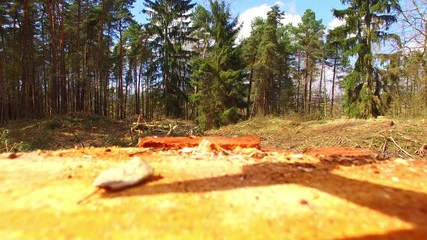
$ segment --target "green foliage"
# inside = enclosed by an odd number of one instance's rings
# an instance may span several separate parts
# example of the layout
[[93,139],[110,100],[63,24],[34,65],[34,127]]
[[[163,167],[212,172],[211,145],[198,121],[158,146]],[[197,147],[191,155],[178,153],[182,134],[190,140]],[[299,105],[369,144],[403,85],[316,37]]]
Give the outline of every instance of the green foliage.
[[[31,138],[31,140],[27,143],[23,142],[20,144],[21,148],[26,149],[25,151],[33,151],[39,149],[44,149],[48,148],[47,146],[54,144],[55,144],[54,139],[53,139],[48,131],[44,131],[37,134]],[[23,151],[22,149],[18,151]]]
[[59,129],[63,127],[63,122],[59,117],[55,117],[55,118],[47,120],[44,124],[44,128],[47,130],[52,130]]
[[[105,117],[122,118],[126,116],[141,115],[148,120],[168,116],[196,120],[205,128],[212,128],[235,121],[244,113],[249,118],[255,115],[286,115],[296,111],[311,118],[319,115],[319,110],[327,106],[331,100],[331,112],[341,113],[342,102],[348,116],[366,118],[385,114],[391,109],[395,115],[426,115],[426,50],[410,48],[391,54],[385,52],[382,44],[392,41],[400,48],[400,36],[390,31],[391,24],[397,20],[396,13],[408,14],[402,19],[415,30],[404,40],[423,42],[425,19],[422,10],[426,6],[424,2],[410,1],[402,13],[397,0],[377,0],[367,1],[343,0],[344,10],[334,10],[334,14],[346,23],[323,35],[325,27],[312,10],[305,11],[299,26],[281,25],[284,14],[277,5],[272,6],[265,19],[255,17],[249,38],[236,40],[239,29],[238,17],[232,15],[227,1],[217,0],[206,1],[206,8],[201,5],[196,6],[194,0],[142,0],[148,18],[146,24],[139,24],[132,18],[130,10],[135,0],[79,1],[1,1],[0,9],[0,124],[22,119],[48,119],[40,125],[42,130],[57,132],[77,126],[87,129],[108,126],[111,122]],[[345,94],[344,99],[329,94],[324,83],[330,81],[330,77],[320,78],[324,66],[334,69],[334,82],[340,81],[351,71],[342,84]],[[92,120],[67,117],[69,112],[88,113]],[[21,142],[16,140],[10,144],[17,146]],[[334,99],[338,109],[332,109]]]
[[296,76],[298,80],[298,85],[300,88],[300,92],[297,101],[299,108],[298,110],[303,113],[312,113],[313,103],[313,84],[315,80],[318,69],[317,62],[324,62],[325,54],[323,40],[325,26],[322,24],[322,20],[317,20],[314,12],[310,8],[304,12],[301,23],[299,23],[297,27],[293,29],[297,44],[297,50],[298,66]]
[[[349,47],[345,54],[349,56],[357,55],[358,57],[355,63],[354,69],[354,73],[347,77],[345,81],[346,88],[345,105],[346,111],[349,116],[362,117],[360,118],[376,117],[384,114],[387,109],[386,105],[382,101],[380,96],[382,83],[380,78],[376,73],[380,71],[374,64],[376,56],[373,54],[372,45],[388,39],[395,39],[394,35],[388,31],[391,24],[397,21],[396,12],[391,11],[401,11],[400,7],[397,0],[379,1],[381,0],[369,1],[365,1],[343,0],[342,2],[349,5],[345,10],[333,10],[335,17],[346,20],[346,24],[339,29],[339,35],[345,33],[348,37],[347,41],[341,41]],[[361,86],[359,81],[364,82]]]
[[9,134],[9,130],[7,129],[0,128],[0,152],[7,151],[8,151],[8,147],[10,146],[11,140]]
[[192,13],[191,10],[195,5],[191,0],[167,0],[163,1],[157,0],[144,0],[145,9],[142,11],[149,16],[149,22],[147,25],[148,30],[154,37],[152,43],[154,50],[159,53],[158,57],[155,61],[157,64],[156,68],[158,73],[158,78],[161,80],[163,93],[162,100],[164,107],[166,116],[178,117],[182,117],[183,113],[181,108],[184,102],[187,98],[187,93],[186,88],[189,87],[189,80],[186,72],[179,71],[182,69],[188,69],[188,59],[190,55],[189,51],[184,49],[184,43],[192,42],[193,39],[190,36],[193,29],[190,25],[190,21]]
[[104,143],[104,146],[110,147],[114,146],[123,147],[127,147],[131,146],[132,142],[128,139],[118,138],[120,137],[114,136],[108,135]]
[[9,129],[0,129],[0,152],[27,152],[45,148],[49,145],[52,140],[49,136],[46,130],[41,131],[36,134],[32,135],[31,138],[24,141],[17,141],[11,134]]
[[238,109],[236,107],[232,107],[223,112],[220,117],[222,126],[223,125],[227,125],[236,123],[243,117],[238,113]]
[[[209,1],[210,7],[209,11],[200,6],[197,9],[195,19],[203,19],[210,22],[200,22],[196,31],[196,36],[210,36],[208,41],[204,41],[206,45],[202,47],[202,51],[196,56],[192,58],[193,72],[192,76],[193,80],[192,85],[197,91],[191,97],[192,102],[197,105],[197,113],[196,120],[203,129],[219,127],[222,122],[222,114],[230,108],[241,108],[245,106],[243,98],[245,88],[243,82],[242,60],[241,59],[240,49],[234,46],[234,41],[237,35],[239,28],[237,24],[237,17],[232,17],[230,11],[223,1]],[[214,45],[208,44],[215,41]],[[227,122],[230,119],[226,118]]]
[[269,114],[282,114],[288,112],[291,108],[293,100],[293,85],[291,77],[291,57],[294,52],[294,47],[292,43],[290,30],[289,26],[282,26],[280,22],[284,14],[276,4],[270,10],[267,15],[267,19],[255,18],[252,24],[252,31],[250,36],[242,42],[243,55],[242,56],[246,63],[248,73],[246,76],[249,82],[250,88],[247,104],[248,104],[247,113],[248,117],[250,110],[253,115],[260,114],[266,115]]

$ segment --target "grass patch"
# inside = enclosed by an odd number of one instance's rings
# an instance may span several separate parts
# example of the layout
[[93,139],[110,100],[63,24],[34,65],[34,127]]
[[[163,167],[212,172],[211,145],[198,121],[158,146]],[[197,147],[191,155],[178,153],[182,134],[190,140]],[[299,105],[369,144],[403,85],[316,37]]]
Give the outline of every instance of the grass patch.
[[128,147],[132,146],[132,141],[128,138],[119,138],[112,136],[107,136],[107,138],[104,144],[105,147],[110,147],[114,146],[121,147]]

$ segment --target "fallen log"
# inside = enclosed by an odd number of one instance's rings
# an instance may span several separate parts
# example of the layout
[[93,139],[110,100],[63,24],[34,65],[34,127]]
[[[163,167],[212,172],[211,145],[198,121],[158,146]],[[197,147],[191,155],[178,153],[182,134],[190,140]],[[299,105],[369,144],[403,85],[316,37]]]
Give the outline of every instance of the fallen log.
[[187,147],[197,147],[204,138],[214,145],[218,146],[226,150],[232,150],[237,147],[246,148],[253,148],[260,149],[260,138],[253,136],[249,136],[247,137],[148,137],[140,138],[138,144],[139,147],[150,148],[158,148],[177,149],[181,149]]

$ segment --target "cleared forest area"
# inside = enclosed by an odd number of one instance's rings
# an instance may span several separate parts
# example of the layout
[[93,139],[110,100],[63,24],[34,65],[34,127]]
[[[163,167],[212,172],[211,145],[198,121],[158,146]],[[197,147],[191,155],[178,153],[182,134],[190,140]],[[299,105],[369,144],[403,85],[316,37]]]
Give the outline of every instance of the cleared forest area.
[[366,120],[345,118],[330,120],[305,121],[299,118],[259,117],[214,130],[200,131],[197,125],[190,121],[166,119],[161,121],[154,121],[145,123],[146,129],[132,131],[138,119],[113,120],[100,116],[75,115],[61,118],[47,119],[43,121],[27,120],[12,122],[5,128],[0,128],[0,152],[31,151],[39,149],[57,150],[70,148],[119,146],[124,147],[136,147],[139,138],[146,136],[199,136],[203,135],[226,136],[261,136],[263,147],[285,149],[294,152],[302,152],[309,147],[333,147],[338,146],[359,147],[372,150],[381,158],[391,158],[389,157],[424,159],[427,155],[427,119],[389,119],[383,118]]

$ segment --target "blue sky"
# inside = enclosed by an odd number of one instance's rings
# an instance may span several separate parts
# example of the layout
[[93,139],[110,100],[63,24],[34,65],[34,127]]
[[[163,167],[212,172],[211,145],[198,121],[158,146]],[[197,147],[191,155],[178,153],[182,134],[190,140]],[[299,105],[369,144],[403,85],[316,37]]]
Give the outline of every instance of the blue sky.
[[[243,28],[240,34],[240,37],[245,37],[249,35],[250,31],[250,24],[252,19],[258,16],[265,17],[270,7],[277,3],[280,6],[281,10],[285,12],[285,16],[284,23],[288,23],[297,24],[300,20],[306,9],[312,9],[316,14],[316,19],[322,19],[325,26],[329,28],[333,28],[339,24],[339,21],[333,17],[331,10],[334,8],[340,9],[344,8],[340,0],[226,0],[226,2],[230,4],[230,8],[233,14],[235,15],[239,14],[240,18],[239,19],[242,24],[243,22]],[[143,0],[136,0],[132,11],[137,21],[144,22],[146,18],[141,12],[143,8]],[[209,1],[205,0],[195,0],[195,2],[207,7]]]

